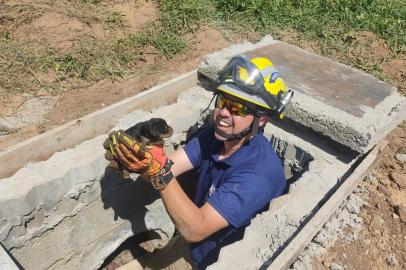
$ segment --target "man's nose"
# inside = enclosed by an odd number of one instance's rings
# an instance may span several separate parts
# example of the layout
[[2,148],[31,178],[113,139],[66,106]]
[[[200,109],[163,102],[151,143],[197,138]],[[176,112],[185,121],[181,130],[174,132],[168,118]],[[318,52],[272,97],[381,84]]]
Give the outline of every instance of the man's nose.
[[224,108],[219,109],[219,113],[221,116],[230,117],[231,115],[231,113],[227,106],[222,107]]

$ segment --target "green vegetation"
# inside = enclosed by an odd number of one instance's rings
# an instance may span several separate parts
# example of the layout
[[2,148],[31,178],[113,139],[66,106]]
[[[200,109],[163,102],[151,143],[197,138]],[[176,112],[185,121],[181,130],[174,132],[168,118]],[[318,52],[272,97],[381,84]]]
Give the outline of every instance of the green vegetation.
[[123,47],[116,44],[106,44],[93,40],[84,40],[73,52],[62,54],[55,50],[49,50],[43,53],[41,58],[35,63],[36,69],[44,71],[49,69],[54,71],[57,76],[58,80],[64,80],[71,78],[89,80],[99,80],[105,78],[115,79],[120,77],[127,78],[132,72],[132,67],[135,63],[135,61],[140,55],[139,48]]
[[114,12],[109,11],[108,13],[107,11],[106,20],[107,24],[113,26],[123,26],[124,24],[123,22],[124,18],[123,14],[119,13],[121,12],[112,11]]
[[289,28],[294,29],[309,37],[316,38],[331,44],[336,40],[341,38],[349,41],[346,34],[355,31],[360,31],[364,30],[373,32],[388,42],[394,52],[406,52],[406,2],[403,0],[269,0],[219,0],[214,2],[218,11],[222,13],[224,18],[235,21],[242,24],[248,24],[258,31],[277,34],[281,30]]
[[168,58],[172,57],[184,51],[188,47],[183,37],[187,33],[192,32],[198,29],[202,23],[206,21],[208,17],[208,1],[190,0],[158,0],[160,16],[158,21],[153,23],[143,32],[130,34],[128,38],[120,41],[123,44],[130,45],[134,48],[138,48],[142,47],[151,46],[157,49],[160,54]]
[[[388,79],[381,67],[382,59],[376,59],[372,53],[360,53],[354,48],[362,30],[382,38],[389,46],[393,56],[406,54],[406,1],[402,0],[156,0],[159,15],[157,20],[145,26],[144,30],[131,33],[127,30],[124,15],[109,8],[108,1],[98,0],[77,0],[69,2],[68,6],[54,6],[55,9],[64,9],[66,16],[74,18],[89,27],[97,24],[107,31],[106,37],[98,39],[88,34],[78,37],[69,49],[59,50],[41,41],[29,42],[14,40],[13,28],[8,28],[6,24],[0,24],[0,92],[11,93],[16,90],[25,91],[36,91],[40,88],[50,90],[59,89],[64,82],[92,82],[107,78],[114,80],[118,78],[127,78],[136,73],[139,61],[145,61],[145,53],[153,53],[160,57],[171,58],[187,50],[186,35],[196,31],[203,23],[214,26],[229,33],[246,33],[255,32],[260,35],[267,34],[282,38],[288,33],[293,33],[290,40],[300,46],[302,42],[311,44],[318,53],[369,72],[381,79]],[[44,10],[36,8],[34,13],[24,15],[30,18],[39,17]],[[51,73],[55,75],[55,80],[43,80],[42,75]],[[121,35],[115,35],[115,31],[120,31]]]
[[2,91],[1,94],[6,97],[12,93],[12,91],[25,91],[29,92],[30,88],[27,82],[27,77],[31,77],[29,65],[32,63],[34,58],[32,54],[17,45],[15,41],[14,41],[10,32],[0,32],[0,90],[4,89],[9,91]]
[[174,33],[167,31],[156,31],[154,32],[147,32],[131,34],[128,38],[121,40],[120,43],[124,46],[130,46],[137,50],[137,47],[140,51],[143,47],[150,45],[156,48],[158,52],[167,57],[171,57],[179,53],[186,48],[186,42]]
[[160,23],[163,30],[178,34],[183,34],[190,31],[193,31],[199,28],[200,24],[206,21],[209,15],[209,10],[210,2],[203,0],[159,0],[160,18]]

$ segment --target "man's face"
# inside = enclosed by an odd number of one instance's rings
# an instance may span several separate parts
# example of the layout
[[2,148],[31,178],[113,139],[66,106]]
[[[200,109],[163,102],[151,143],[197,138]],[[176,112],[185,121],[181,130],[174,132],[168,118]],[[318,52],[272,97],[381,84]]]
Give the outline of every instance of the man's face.
[[[250,126],[254,118],[253,114],[249,114],[245,116],[239,114],[238,112],[242,105],[237,102],[229,100],[222,96],[218,97],[226,100],[217,100],[216,104],[216,108],[214,110],[214,122],[218,129],[227,134],[238,134]],[[215,133],[215,138],[221,141],[227,140],[219,135],[219,134]]]

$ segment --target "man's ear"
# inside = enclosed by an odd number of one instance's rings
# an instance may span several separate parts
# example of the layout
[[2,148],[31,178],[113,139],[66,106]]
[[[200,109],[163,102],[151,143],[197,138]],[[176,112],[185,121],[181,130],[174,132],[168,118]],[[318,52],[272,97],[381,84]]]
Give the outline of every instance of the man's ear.
[[261,116],[260,119],[259,125],[260,127],[264,127],[269,120],[269,116],[265,115],[266,116]]

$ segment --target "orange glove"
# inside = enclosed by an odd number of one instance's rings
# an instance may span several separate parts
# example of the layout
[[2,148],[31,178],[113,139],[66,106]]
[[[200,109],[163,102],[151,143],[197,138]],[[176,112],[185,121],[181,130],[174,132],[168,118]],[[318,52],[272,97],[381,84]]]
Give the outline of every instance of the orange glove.
[[112,144],[104,146],[109,150],[106,153],[106,158],[110,157],[110,153],[118,163],[123,165],[127,170],[141,174],[148,177],[156,189],[161,189],[165,187],[173,177],[170,169],[173,163],[171,160],[166,157],[164,148],[159,146],[145,146],[134,139],[123,131],[113,131],[109,136]]
[[105,158],[109,161],[110,161],[108,166],[115,170],[121,170],[122,168],[115,158],[117,157],[116,153],[114,149],[112,139],[111,141],[110,137],[104,141],[103,146],[106,150],[105,154]]

